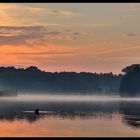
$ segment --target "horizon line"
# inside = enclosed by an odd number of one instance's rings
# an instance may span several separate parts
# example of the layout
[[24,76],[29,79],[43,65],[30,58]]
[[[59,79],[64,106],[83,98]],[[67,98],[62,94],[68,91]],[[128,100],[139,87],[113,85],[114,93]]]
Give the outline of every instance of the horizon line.
[[54,73],[63,73],[64,72],[71,73],[69,72],[74,73],[84,73],[97,74],[108,74],[112,73],[114,75],[118,75],[116,76],[120,75],[123,75],[123,72],[117,73],[113,73],[112,71],[108,72],[99,72],[93,71],[95,72],[87,71],[74,71],[72,70],[73,71],[69,70],[64,71],[66,70],[60,71],[49,71],[43,70],[38,67],[34,65],[31,65],[26,67],[12,66],[13,65],[7,66],[1,66],[0,64],[0,68],[4,67],[2,68],[8,68],[12,67],[16,69],[22,69],[26,70],[26,69],[31,67],[35,67],[39,70],[43,72]]

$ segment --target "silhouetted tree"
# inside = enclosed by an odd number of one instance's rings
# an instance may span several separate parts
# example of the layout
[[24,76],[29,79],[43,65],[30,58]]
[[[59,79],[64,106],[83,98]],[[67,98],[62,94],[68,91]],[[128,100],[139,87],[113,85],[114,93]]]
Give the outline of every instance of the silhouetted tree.
[[140,95],[140,64],[134,64],[132,65],[127,67],[122,70],[122,72],[125,72],[125,74],[121,82],[120,89],[121,96],[136,96]]
[[86,72],[79,72],[81,73],[73,72],[53,72],[55,73],[50,72],[46,72],[39,69],[35,66],[30,66],[30,67],[23,69],[25,68],[5,67],[0,67],[0,88],[15,88],[20,91],[39,92],[37,91],[46,93],[47,91],[53,93],[61,92],[65,92],[65,94],[70,94],[68,93],[73,92],[75,94],[90,94],[94,94],[98,92],[99,93],[100,91],[100,94],[105,93],[117,93],[120,85],[120,82],[123,76],[122,75],[116,76],[118,75],[113,75],[113,73],[101,73],[101,74]]

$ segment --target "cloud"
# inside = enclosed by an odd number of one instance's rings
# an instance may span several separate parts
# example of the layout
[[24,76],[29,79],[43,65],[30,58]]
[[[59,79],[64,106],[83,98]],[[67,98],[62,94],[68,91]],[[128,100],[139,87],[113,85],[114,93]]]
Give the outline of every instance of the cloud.
[[137,35],[133,33],[129,33],[125,35],[129,37],[133,37],[137,36]]
[[43,25],[47,23],[52,26],[53,25],[58,24],[56,23],[48,23],[48,17],[56,16],[57,18],[61,17],[60,18],[79,16],[80,14],[72,11],[66,10],[62,10],[58,8],[53,9],[48,7],[47,8],[47,4],[40,5],[34,4],[35,5],[27,4],[15,4],[11,3],[6,4],[2,3],[4,4],[0,4],[0,19],[3,19],[1,20],[0,21],[0,25],[16,25],[14,26],[20,25],[18,26],[25,25],[34,25],[38,23],[40,23],[40,25]]
[[19,53],[21,52],[17,53],[19,52],[13,53],[8,53],[6,54],[19,55],[66,55],[64,54],[68,55],[66,54],[72,54],[75,52],[71,52],[67,51],[68,52],[64,51],[66,52],[62,51],[61,52],[59,51],[60,52],[53,51],[50,51],[46,52],[23,52]]
[[44,27],[42,26],[0,26],[0,33],[5,34],[9,34],[10,35],[11,33],[11,36],[24,34],[27,33],[32,33],[32,34],[36,32],[41,32],[39,31],[44,30]]
[[138,37],[138,35],[134,33],[127,33],[123,34],[125,37],[132,37],[133,38]]
[[79,16],[80,14],[69,11],[61,10],[52,10],[53,14],[58,14],[68,17]]
[[50,28],[43,26],[0,26],[0,45],[27,45],[31,47],[34,46],[41,45],[48,46],[46,45],[50,42],[53,43],[53,41],[61,40],[66,41],[76,41],[74,40],[82,39],[82,37],[86,37],[87,38],[95,36],[95,33],[91,32],[84,31],[74,32],[73,30],[68,32],[68,31],[62,28],[58,28],[56,29]]
[[131,39],[139,39],[140,37],[139,33],[135,33],[127,32],[126,33],[122,33],[121,36],[128,39],[128,38]]
[[77,13],[71,11],[58,9],[51,9],[46,6],[45,8],[41,7],[36,7],[38,6],[34,7],[36,6],[25,6],[27,7],[23,7],[27,10],[28,10],[33,13],[44,14],[47,16],[48,15],[52,15],[63,16],[70,17],[77,16],[81,16],[79,15],[81,14]]
[[48,34],[46,35],[55,35],[53,36],[58,35],[62,33],[58,31],[51,31],[46,33]]
[[78,32],[73,32],[74,35],[80,35],[80,33]]
[[86,25],[87,26],[97,28],[95,27],[100,27],[98,28],[103,27],[108,27],[112,26],[112,24],[106,23],[95,23]]
[[21,27],[13,26],[0,26],[0,45],[25,45],[23,44],[28,45],[30,45],[36,43],[42,43],[43,41],[43,39],[45,35],[45,28],[41,26],[19,26]]
[[123,47],[115,49],[110,50],[112,49],[104,50],[103,50],[100,52],[96,54],[103,54],[101,55],[106,54],[108,54],[106,55],[115,53],[116,54],[122,52],[131,51],[136,49],[140,49],[140,46],[134,46],[130,47]]

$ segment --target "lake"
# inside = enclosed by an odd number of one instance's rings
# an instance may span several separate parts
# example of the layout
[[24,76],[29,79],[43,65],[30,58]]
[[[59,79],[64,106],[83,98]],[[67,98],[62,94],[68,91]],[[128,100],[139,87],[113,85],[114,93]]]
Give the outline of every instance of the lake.
[[[20,95],[17,97],[0,97],[0,136],[3,137],[37,137],[35,136],[42,137],[76,137],[80,137],[84,136],[89,137],[100,136],[98,137],[107,136],[113,136],[117,137],[122,136],[126,137],[131,136],[135,137],[136,136],[140,136],[140,98],[122,98],[118,96],[93,96],[87,95],[83,96],[77,95],[79,96],[70,95],[72,96],[56,95]],[[40,114],[35,114],[34,111],[37,107],[40,110]]]

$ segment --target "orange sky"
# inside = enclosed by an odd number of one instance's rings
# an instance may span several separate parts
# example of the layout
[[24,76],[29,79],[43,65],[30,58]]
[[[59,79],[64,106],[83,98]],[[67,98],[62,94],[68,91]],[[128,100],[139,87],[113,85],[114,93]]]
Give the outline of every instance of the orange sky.
[[77,3],[66,4],[48,3],[42,4],[32,3],[28,4],[10,3],[7,4],[1,3],[0,7],[0,66],[7,66],[26,67],[34,65],[43,70],[50,71],[72,71],[107,72],[120,73],[122,68],[133,63],[140,63],[140,58],[139,54],[140,48],[139,40],[140,38],[140,30],[138,29],[140,22],[139,16],[140,12],[140,4],[119,3],[115,4],[105,4],[101,3],[83,4]]

